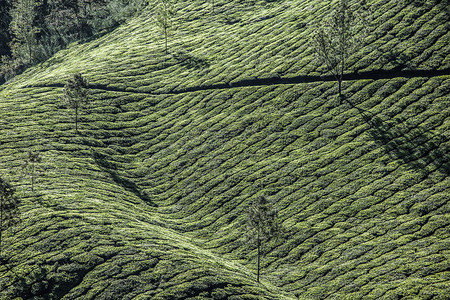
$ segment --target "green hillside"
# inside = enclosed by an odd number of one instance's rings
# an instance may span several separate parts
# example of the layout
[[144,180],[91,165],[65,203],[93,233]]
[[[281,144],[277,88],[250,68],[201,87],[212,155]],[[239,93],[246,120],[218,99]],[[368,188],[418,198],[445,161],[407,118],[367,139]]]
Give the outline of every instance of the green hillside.
[[[0,176],[12,182],[21,201],[21,221],[2,235],[2,254],[5,261],[0,267],[0,299],[446,299],[450,293],[450,16],[448,0],[367,1],[371,9],[368,44],[352,55],[344,86],[345,102],[337,98],[337,84],[326,77],[326,68],[317,61],[309,44],[314,28],[331,10],[330,1],[297,0],[287,1],[215,1],[215,15],[209,1],[178,1],[174,34],[169,40],[169,55],[164,54],[164,41],[155,24],[153,6],[107,35],[89,42],[73,45],[0,87]],[[248,202],[262,194],[273,202],[285,231],[281,237],[270,241],[264,258],[261,284],[256,281],[256,250],[247,246],[244,237]],[[60,100],[66,80],[79,71],[90,83],[89,104],[80,111],[79,133],[75,132],[73,112]],[[41,153],[35,192],[21,168],[29,150]]]

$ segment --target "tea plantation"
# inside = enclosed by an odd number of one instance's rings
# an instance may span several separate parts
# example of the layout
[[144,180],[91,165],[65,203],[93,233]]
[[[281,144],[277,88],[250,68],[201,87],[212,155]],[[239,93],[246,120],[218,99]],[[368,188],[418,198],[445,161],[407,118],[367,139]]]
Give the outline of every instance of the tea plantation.
[[[215,1],[214,14],[210,0],[178,1],[167,56],[164,51],[164,39],[155,25],[153,2],[139,15],[108,34],[88,42],[73,45],[0,87],[0,176],[13,184],[21,201],[19,223],[3,232],[0,272],[0,299],[448,299],[450,284],[450,10],[448,0],[369,0],[368,42],[350,57],[343,88],[345,99],[337,97],[337,85],[316,58],[310,44],[314,25],[324,21],[337,1],[291,0]],[[248,201],[264,194],[277,210],[283,233],[265,244],[260,284],[256,280],[256,249],[247,245],[245,238]],[[73,112],[61,99],[65,82],[78,72],[89,82],[89,103],[81,109],[76,133]],[[43,160],[36,167],[36,181],[32,192],[30,176],[21,169],[29,151],[38,152]]]

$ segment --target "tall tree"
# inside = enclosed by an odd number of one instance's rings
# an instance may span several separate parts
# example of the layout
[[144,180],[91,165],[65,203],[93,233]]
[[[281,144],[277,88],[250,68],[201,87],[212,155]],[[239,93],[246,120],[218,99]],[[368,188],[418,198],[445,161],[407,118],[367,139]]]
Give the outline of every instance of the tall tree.
[[168,37],[171,33],[173,25],[172,20],[175,15],[175,11],[172,0],[159,0],[159,2],[156,11],[156,22],[158,27],[163,34],[165,39],[165,49],[166,55],[168,52]]
[[[320,61],[325,64],[328,70],[335,78],[338,83],[339,98],[343,99],[342,90],[342,83],[344,73],[347,67],[348,59],[352,53],[356,52],[363,45],[362,22],[361,14],[351,7],[348,0],[339,0],[338,4],[334,7],[330,16],[317,27],[311,43]],[[365,9],[365,1],[361,1],[363,2],[357,10],[361,11]]]
[[9,0],[0,0],[0,57],[4,55],[8,55],[10,54],[9,43],[11,38],[10,35],[9,30],[9,26],[11,19],[9,12],[10,10],[11,4]]
[[29,150],[27,158],[26,158],[22,167],[23,169],[28,171],[30,172],[31,180],[31,186],[32,192],[34,191],[35,177],[35,173],[36,165],[41,162],[41,157],[39,153],[40,152],[33,152]]
[[31,0],[15,0],[10,11],[11,18],[10,29],[13,38],[10,44],[12,55],[14,59],[25,59],[30,66],[34,60],[34,52],[37,45],[37,35],[39,32],[39,28],[34,25],[35,20],[37,16],[37,8],[40,4],[39,1]]
[[88,83],[86,79],[82,77],[81,73],[77,73],[71,78],[67,82],[64,87],[64,94],[62,98],[65,103],[71,108],[75,110],[75,129],[78,133],[78,116],[79,110],[82,106],[88,102]]
[[248,209],[247,220],[247,240],[248,244],[257,248],[257,282],[260,282],[260,266],[261,258],[264,253],[263,249],[264,243],[270,240],[271,238],[276,236],[280,233],[281,229],[277,219],[277,213],[273,206],[273,204],[268,201],[265,196],[259,196],[251,201]]
[[18,218],[18,208],[19,202],[18,198],[14,196],[15,188],[6,181],[0,177],[0,259],[1,261],[2,239],[2,232],[9,227],[17,222]]

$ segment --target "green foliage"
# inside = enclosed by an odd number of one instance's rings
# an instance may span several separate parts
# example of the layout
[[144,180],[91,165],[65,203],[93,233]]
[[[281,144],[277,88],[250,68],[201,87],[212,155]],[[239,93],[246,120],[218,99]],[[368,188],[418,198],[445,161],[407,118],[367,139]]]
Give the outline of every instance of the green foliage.
[[156,8],[155,17],[156,23],[160,31],[164,35],[165,43],[165,49],[166,55],[168,52],[168,37],[171,35],[173,26],[173,17],[175,16],[176,12],[175,8],[173,4],[173,0],[159,0]]
[[33,193],[34,191],[35,180],[36,172],[36,165],[40,163],[41,163],[41,157],[39,153],[40,152],[34,152],[30,150],[28,150],[28,155],[23,164],[22,167],[26,172],[30,172],[31,182],[31,189]]
[[[285,78],[318,74],[313,54],[307,43],[313,33],[308,24],[323,19],[328,10],[327,1],[220,1],[220,15],[210,16],[211,6],[203,1],[177,1],[179,12],[173,20],[183,24],[167,56],[161,50],[161,39],[150,11],[130,20],[116,31],[92,41],[72,46],[0,88],[0,171],[9,177],[22,201],[21,211],[26,217],[3,237],[8,247],[8,266],[0,266],[0,298],[96,299],[128,298],[139,299],[283,299],[436,298],[448,291],[448,258],[449,149],[448,94],[450,83],[449,76],[407,77],[351,80],[343,88],[349,102],[337,104],[333,83],[320,81],[289,84]],[[443,20],[447,20],[443,0],[418,6],[406,2],[373,0],[373,27],[369,44],[350,57],[349,69],[370,71],[391,70],[409,58],[419,67],[429,71],[448,68],[446,34],[442,32]],[[261,194],[277,200],[278,218],[289,229],[284,240],[269,239],[266,246],[261,285],[254,280],[256,252],[243,243],[248,202]],[[76,137],[65,115],[66,106],[56,100],[62,93],[65,75],[80,72],[90,80],[89,113],[83,116],[83,129]],[[42,154],[45,176],[39,177],[39,193],[25,193],[30,181],[19,176],[22,159],[29,148]],[[247,86],[229,86],[248,78]],[[226,23],[223,14],[238,22]],[[396,53],[408,55],[395,61]],[[385,49],[392,49],[392,55],[384,56]]]
[[1,58],[0,72],[0,76],[4,78],[5,81],[11,79],[16,75],[22,72],[26,69],[26,67],[28,64],[27,58],[23,57],[12,58],[9,56],[4,55]]
[[[10,54],[9,44],[10,38],[9,30],[9,26],[11,19],[10,14],[9,14],[11,6],[11,2],[8,0],[0,0],[0,57]],[[0,64],[1,66],[1,61]]]
[[2,21],[2,27],[10,30],[11,38],[7,31],[0,30],[0,36],[4,42],[10,46],[11,50],[0,54],[3,58],[0,67],[0,76],[8,80],[31,65],[45,60],[74,41],[84,41],[109,32],[136,14],[141,12],[147,4],[147,0],[116,0],[108,1],[96,0],[92,1],[76,0],[68,1],[56,0],[48,1],[19,0],[11,1],[12,7],[6,4],[0,3],[0,13]]
[[339,88],[339,96],[342,96],[342,89],[341,85],[344,72],[348,66],[348,60],[351,55],[363,47],[363,40],[361,37],[361,28],[368,25],[363,23],[361,18],[359,18],[355,10],[351,8],[349,0],[340,0],[334,8],[330,16],[325,20],[321,22],[317,29],[315,29],[315,33],[311,40],[311,43],[321,63],[325,64],[329,72],[335,77],[338,82]]
[[0,177],[0,260],[2,260],[2,235],[3,231],[14,224],[18,221],[18,209],[19,201],[17,197],[15,197],[15,188],[7,181]]
[[18,0],[13,2],[13,5],[11,9],[11,17],[10,30],[13,36],[10,46],[13,59],[24,59],[27,63],[29,65],[33,64],[35,60],[35,55],[37,44],[37,35],[40,31],[39,28],[34,25],[37,17],[37,8],[40,3],[34,0]]
[[257,248],[257,282],[260,282],[260,260],[263,255],[262,249],[267,241],[271,238],[278,235],[280,231],[280,226],[277,217],[277,213],[273,206],[273,204],[268,201],[265,196],[260,195],[250,202],[247,215],[247,230],[246,232],[247,242]]
[[74,109],[75,113],[75,130],[78,131],[78,114],[79,110],[84,104],[88,103],[88,94],[89,96],[88,87],[88,83],[86,79],[82,77],[81,73],[76,73],[73,77],[69,79],[64,87],[64,94],[62,97],[63,102],[70,108]]

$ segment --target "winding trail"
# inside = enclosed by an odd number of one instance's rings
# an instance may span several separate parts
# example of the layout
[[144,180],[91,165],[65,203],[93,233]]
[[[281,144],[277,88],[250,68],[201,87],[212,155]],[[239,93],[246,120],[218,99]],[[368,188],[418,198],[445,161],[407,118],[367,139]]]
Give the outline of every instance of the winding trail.
[[[293,84],[332,81],[336,80],[333,75],[324,75],[320,76],[306,76],[284,77],[280,77],[258,78],[220,84],[205,85],[176,90],[168,92],[144,92],[128,89],[126,90],[105,85],[95,84],[89,84],[90,89],[95,89],[115,92],[132,93],[152,95],[172,95],[209,90],[215,90],[242,87],[261,86],[266,86],[284,84]],[[368,80],[389,79],[402,77],[403,78],[428,78],[440,76],[450,76],[450,69],[444,69],[440,70],[382,70],[344,74],[343,81],[360,80]],[[27,87],[32,88],[52,87],[59,88],[65,87],[63,83],[57,83],[56,84],[27,86]]]

